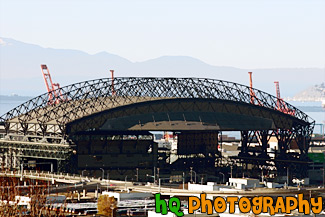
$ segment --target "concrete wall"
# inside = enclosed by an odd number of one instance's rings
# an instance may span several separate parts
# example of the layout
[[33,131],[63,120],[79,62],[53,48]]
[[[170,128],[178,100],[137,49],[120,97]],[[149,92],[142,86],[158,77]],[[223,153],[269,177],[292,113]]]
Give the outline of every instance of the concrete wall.
[[273,182],[267,182],[266,184],[267,188],[280,188],[284,186],[285,185]]
[[206,191],[214,191],[214,185],[206,185],[194,184],[188,183],[188,190],[191,191],[201,191],[199,192]]
[[244,178],[229,178],[229,184],[230,186],[234,186],[237,189],[244,189],[257,187],[261,187],[258,179]]
[[220,191],[220,189],[231,188],[232,188],[231,186],[219,185],[215,184],[217,183],[212,182],[208,182],[207,185],[194,184],[188,183],[188,190],[193,191],[198,191],[200,192],[205,191],[203,192],[210,191]]

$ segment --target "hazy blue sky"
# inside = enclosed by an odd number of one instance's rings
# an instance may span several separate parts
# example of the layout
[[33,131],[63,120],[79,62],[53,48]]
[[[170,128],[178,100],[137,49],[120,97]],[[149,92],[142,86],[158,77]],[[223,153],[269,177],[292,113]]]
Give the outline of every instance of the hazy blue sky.
[[57,0],[53,1],[45,0],[0,0],[0,36],[7,37],[29,43],[38,44],[45,47],[75,49],[82,50],[92,54],[102,51],[116,54],[133,61],[141,61],[165,55],[183,55],[195,57],[213,65],[233,66],[242,68],[293,67],[317,67],[324,68],[325,60],[325,0],[271,0],[267,1],[259,0],[199,0],[195,1],[185,0],[150,0],[146,1],[126,0],[111,1],[107,0]]

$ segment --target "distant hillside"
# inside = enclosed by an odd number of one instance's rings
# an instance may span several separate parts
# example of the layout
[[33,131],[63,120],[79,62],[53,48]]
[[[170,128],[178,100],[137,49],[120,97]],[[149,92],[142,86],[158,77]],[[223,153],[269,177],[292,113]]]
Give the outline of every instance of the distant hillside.
[[3,100],[8,101],[26,101],[33,98],[34,97],[27,96],[11,95],[7,96],[9,95],[0,95],[0,101],[5,101]]
[[325,100],[325,83],[321,83],[320,85],[315,85],[304,90],[295,95],[292,99],[292,100],[299,101],[320,101]]
[[0,37],[0,94],[7,95],[14,93],[21,95],[27,95],[34,96],[42,94],[46,91],[40,68],[40,64],[47,64],[51,73],[53,81],[59,83],[63,86],[73,83],[86,80],[106,77],[110,76],[109,69],[114,69],[116,77],[143,77],[147,76],[168,77],[200,77],[226,80],[248,85],[249,84],[248,71],[253,71],[253,83],[254,87],[275,95],[274,81],[280,81],[281,93],[282,97],[291,96],[309,86],[319,83],[319,77],[322,77],[324,70],[316,68],[286,68],[264,69],[242,69],[225,66],[213,66],[195,58],[184,56],[165,56],[141,62],[132,62],[120,56],[105,52],[101,52],[93,55],[77,50],[44,48],[39,46],[25,43],[11,39]]

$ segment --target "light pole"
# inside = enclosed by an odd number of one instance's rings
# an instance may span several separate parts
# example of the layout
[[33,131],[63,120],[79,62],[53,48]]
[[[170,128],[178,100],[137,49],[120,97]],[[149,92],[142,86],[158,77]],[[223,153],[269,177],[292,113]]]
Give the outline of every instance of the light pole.
[[139,179],[139,168],[136,168],[136,180],[138,183]]
[[191,184],[192,182],[193,184],[192,174],[194,171],[195,178],[195,182],[194,183],[196,183],[196,178],[197,174],[193,169],[193,167],[190,167],[191,180]]
[[150,177],[154,178],[154,184],[156,184],[155,181],[155,176],[152,176],[148,174],[146,174],[147,177]]
[[182,176],[183,186],[183,191],[185,188],[185,173],[183,171],[183,178]]
[[224,173],[220,172],[218,173],[221,174],[223,177],[223,184],[225,180],[225,176]]
[[127,189],[127,184],[126,186],[127,178],[127,174],[125,177],[125,192]]
[[103,168],[100,168],[101,171],[102,169],[102,180],[104,180],[104,174],[105,172]]

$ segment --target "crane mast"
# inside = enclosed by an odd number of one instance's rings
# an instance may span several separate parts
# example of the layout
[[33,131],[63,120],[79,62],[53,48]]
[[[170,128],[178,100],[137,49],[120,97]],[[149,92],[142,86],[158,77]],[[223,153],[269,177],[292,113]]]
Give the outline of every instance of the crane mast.
[[114,82],[114,70],[110,70],[111,74],[111,87],[112,95],[115,95]]
[[250,85],[249,89],[250,87],[250,102],[251,104],[255,104],[255,98],[256,100],[258,104],[258,105],[262,106],[262,105],[261,101],[257,98],[255,93],[253,89],[252,74],[252,72],[248,72],[249,76]]
[[252,76],[252,72],[248,72],[249,76],[250,86],[250,103],[253,104],[254,104],[254,98],[255,94],[253,90]]
[[279,81],[274,81],[276,88],[276,93],[277,99],[281,99],[280,94]]

